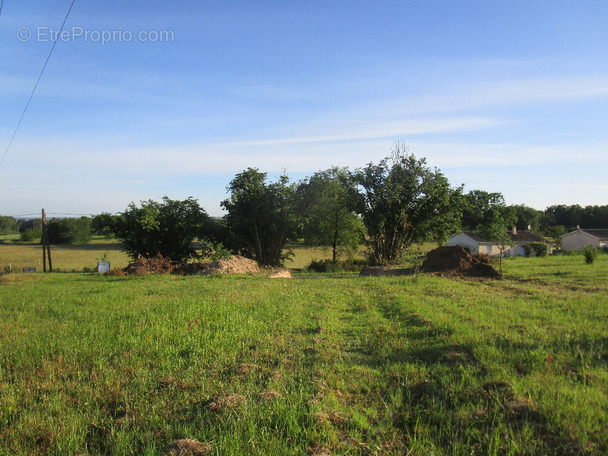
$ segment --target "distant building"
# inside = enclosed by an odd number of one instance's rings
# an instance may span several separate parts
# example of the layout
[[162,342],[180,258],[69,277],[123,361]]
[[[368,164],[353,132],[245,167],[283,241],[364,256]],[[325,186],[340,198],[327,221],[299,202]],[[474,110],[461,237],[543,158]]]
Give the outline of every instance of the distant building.
[[562,244],[562,250],[567,251],[571,250],[582,249],[589,245],[596,248],[608,246],[608,229],[579,229],[576,230],[561,236]]
[[[472,254],[477,254],[482,253],[492,255],[499,255],[500,251],[499,244],[495,241],[485,239],[470,231],[462,231],[451,236],[446,243],[447,246],[452,246],[459,245],[465,248]],[[549,253],[553,252],[552,251],[553,244],[542,237],[528,230],[517,231],[515,227],[509,233],[514,246],[506,246],[503,255],[512,257],[517,256],[525,256],[525,250],[524,246],[531,243],[541,242],[547,244]]]

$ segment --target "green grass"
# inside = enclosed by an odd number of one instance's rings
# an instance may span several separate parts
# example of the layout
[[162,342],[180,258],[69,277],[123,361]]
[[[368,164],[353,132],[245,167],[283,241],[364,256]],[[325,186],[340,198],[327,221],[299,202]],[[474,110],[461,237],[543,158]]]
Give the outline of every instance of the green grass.
[[467,281],[429,277],[309,278],[273,281],[259,277],[102,277],[92,274],[10,274],[0,278],[0,455],[157,455],[170,440],[190,437],[210,444],[217,455],[361,455],[580,454],[601,455],[608,454],[608,282],[608,256],[601,255],[593,265],[585,265],[581,256],[506,260],[504,281]]
[[[79,272],[85,269],[95,270],[98,260],[105,256],[111,263],[111,268],[124,268],[129,262],[128,256],[120,250],[120,243],[99,238],[85,244],[67,244],[51,246],[51,256],[54,271],[71,272]],[[17,238],[0,239],[0,272],[9,269],[16,272],[21,271],[25,268],[36,268],[40,273],[43,269],[42,247],[40,243],[30,243],[22,242]]]

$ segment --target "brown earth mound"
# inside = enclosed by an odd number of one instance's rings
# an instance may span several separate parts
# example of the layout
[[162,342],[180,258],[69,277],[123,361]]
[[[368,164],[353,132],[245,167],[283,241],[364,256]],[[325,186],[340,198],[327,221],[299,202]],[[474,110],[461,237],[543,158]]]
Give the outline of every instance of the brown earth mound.
[[287,269],[281,269],[274,272],[269,275],[268,276],[269,279],[286,278],[292,278],[291,272]]
[[176,266],[174,272],[184,275],[193,275],[201,273],[205,269],[209,266],[209,263],[202,263],[188,263]]
[[256,273],[260,270],[258,265],[255,261],[236,255],[235,255],[227,259],[223,259],[214,261],[205,269],[199,273],[203,275],[220,274],[241,274]]
[[175,267],[173,263],[168,258],[164,258],[161,254],[152,258],[139,257],[135,262],[129,264],[124,270],[126,274],[139,276],[149,274],[168,274],[174,271]]
[[492,278],[496,279],[500,278],[500,273],[493,268],[490,264],[490,256],[485,254],[477,255],[471,255],[462,246],[453,246],[451,247],[440,247],[429,252],[421,267],[422,271],[439,275],[450,277],[473,277]]

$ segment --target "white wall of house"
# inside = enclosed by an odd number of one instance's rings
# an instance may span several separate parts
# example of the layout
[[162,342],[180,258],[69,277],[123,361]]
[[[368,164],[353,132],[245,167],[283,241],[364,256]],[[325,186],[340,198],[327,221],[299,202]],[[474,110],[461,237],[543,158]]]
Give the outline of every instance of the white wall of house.
[[523,246],[523,245],[518,244],[511,247],[509,247],[504,251],[504,255],[507,256],[513,257],[518,256],[525,256],[525,250]]
[[[482,252],[486,253],[493,256],[502,254],[498,246],[496,245],[483,244],[481,248],[482,248]],[[506,248],[502,255],[509,255],[508,251],[507,252]]]
[[[463,247],[468,250],[472,254],[476,254],[480,253],[480,244],[462,233],[455,235],[450,237],[446,243],[446,246],[454,246],[459,245]],[[485,246],[483,246],[481,252],[486,254]]]
[[577,230],[571,233],[566,234],[561,237],[562,241],[562,250],[568,251],[571,250],[582,249],[589,245],[593,247],[600,248],[600,240],[582,231]]

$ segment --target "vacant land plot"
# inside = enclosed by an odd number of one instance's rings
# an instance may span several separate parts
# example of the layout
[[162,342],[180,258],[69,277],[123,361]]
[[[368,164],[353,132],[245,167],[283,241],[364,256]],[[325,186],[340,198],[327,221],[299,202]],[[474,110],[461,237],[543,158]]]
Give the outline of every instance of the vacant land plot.
[[0,454],[106,455],[156,455],[172,440],[188,438],[203,442],[210,455],[460,454],[599,455],[608,454],[608,257],[600,256],[592,266],[585,266],[581,257],[522,259],[507,262],[505,281],[469,281],[430,277],[406,277],[269,280],[259,277],[106,277],[86,274],[8,275],[0,277]]
[[[124,268],[129,262],[128,256],[120,250],[121,246],[118,242],[98,239],[86,244],[77,244],[51,245],[51,252],[54,271],[75,271],[80,272],[84,269],[95,270],[98,260],[103,259],[110,261],[112,268]],[[21,271],[25,268],[36,268],[38,272],[43,270],[42,246],[38,243],[27,243],[10,239],[0,240],[0,272],[9,269],[16,271]]]

